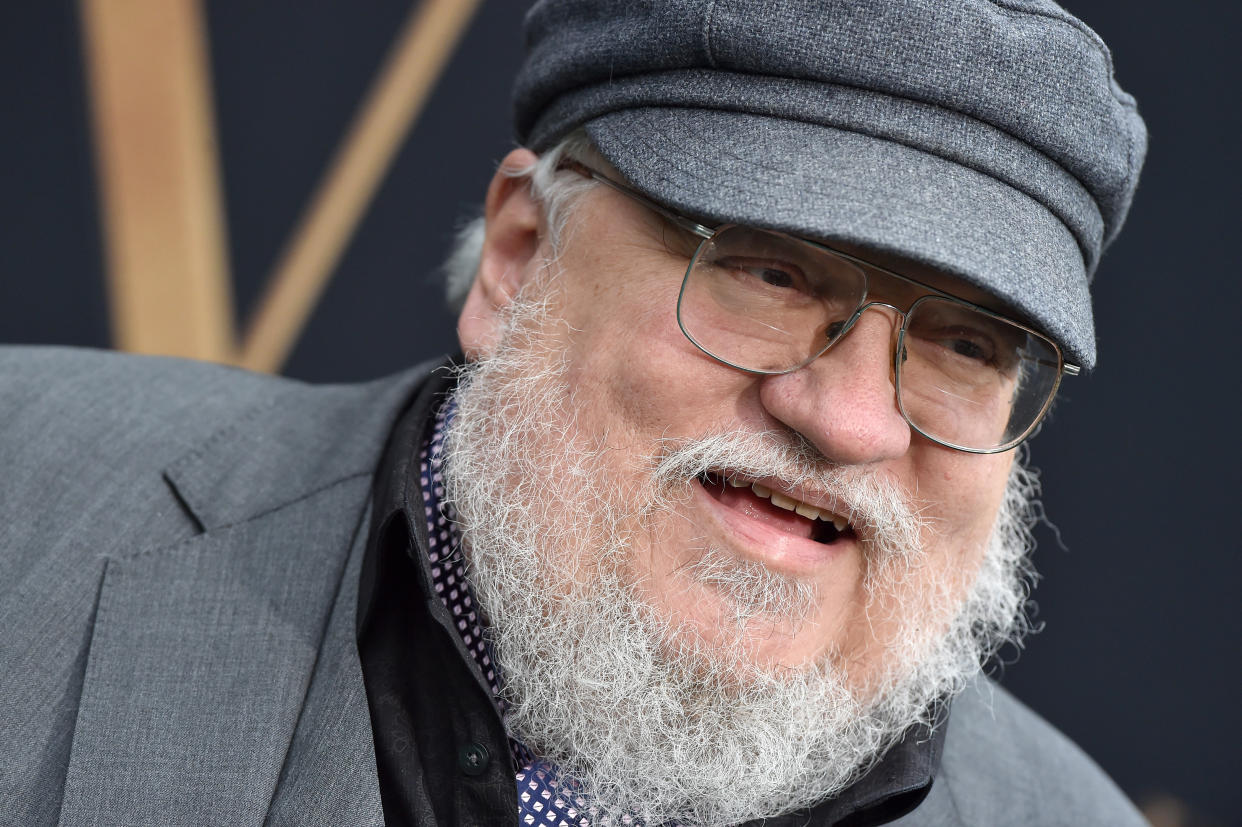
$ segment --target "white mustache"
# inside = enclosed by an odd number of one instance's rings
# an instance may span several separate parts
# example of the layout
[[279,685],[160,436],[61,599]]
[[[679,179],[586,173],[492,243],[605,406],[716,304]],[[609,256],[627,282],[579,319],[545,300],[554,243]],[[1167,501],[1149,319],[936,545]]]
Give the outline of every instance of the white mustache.
[[756,432],[733,431],[686,440],[665,440],[659,455],[652,458],[654,479],[660,488],[671,489],[708,472],[757,478],[775,477],[790,489],[801,488],[821,492],[848,508],[851,523],[865,542],[886,556],[908,557],[918,553],[927,523],[897,483],[870,469],[842,466],[831,463],[813,446],[796,435],[772,431]]

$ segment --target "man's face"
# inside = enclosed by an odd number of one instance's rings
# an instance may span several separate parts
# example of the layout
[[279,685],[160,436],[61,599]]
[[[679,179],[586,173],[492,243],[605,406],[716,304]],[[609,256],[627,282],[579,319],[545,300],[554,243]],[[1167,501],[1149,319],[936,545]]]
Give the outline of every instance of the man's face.
[[[541,208],[521,183],[501,172],[488,193],[486,238],[479,273],[458,326],[470,366],[463,370],[444,450],[447,497],[458,513],[473,588],[488,621],[507,701],[508,731],[572,778],[607,812],[632,814],[644,823],[732,824],[791,811],[842,790],[862,767],[930,713],[933,701],[959,689],[986,653],[1012,630],[1022,602],[1024,533],[1021,474],[1005,490],[1009,456],[965,456],[915,438],[896,410],[890,373],[893,317],[870,311],[831,352],[795,374],[758,378],[722,365],[694,348],[678,329],[674,309],[688,250],[652,214],[608,188],[595,188],[579,202],[554,257]],[[772,503],[781,493],[822,511],[814,521]],[[507,163],[521,167],[535,158],[520,149]]]
[[[548,312],[541,332],[561,358],[574,421],[564,423],[574,450],[605,456],[609,486],[641,500],[641,490],[652,486],[652,466],[668,451],[720,434],[767,435],[786,445],[809,447],[815,464],[842,477],[897,491],[918,518],[922,554],[903,562],[906,581],[925,585],[939,603],[962,597],[977,570],[1004,492],[1013,455],[969,455],[937,445],[913,433],[895,406],[892,353],[896,314],[883,310],[868,311],[844,340],[812,364],[788,375],[757,377],[723,365],[696,349],[678,329],[675,306],[688,250],[659,217],[608,187],[596,187],[578,203],[552,276],[545,273],[541,289]],[[735,643],[739,633],[736,599],[713,578],[703,576],[705,550],[715,566],[763,569],[803,588],[797,618],[750,622],[745,630],[747,656],[764,665],[801,666],[829,656],[860,685],[878,665],[918,602],[908,588],[869,589],[879,564],[872,547],[876,530],[837,490],[811,478],[795,479],[724,464],[701,476],[668,481],[675,508],[626,515],[626,575],[657,613],[705,643]],[[505,276],[507,294],[535,283],[552,251],[538,233],[521,246],[505,235],[507,221],[537,216],[522,186],[511,186],[494,214],[497,245],[509,255],[490,264]],[[484,302],[478,287],[462,318],[463,343],[468,353],[486,350],[505,310],[505,301]],[[772,503],[782,495],[821,511],[820,519],[810,519]],[[835,518],[852,521],[840,536],[826,524]],[[926,624],[943,624],[947,618],[926,617]]]

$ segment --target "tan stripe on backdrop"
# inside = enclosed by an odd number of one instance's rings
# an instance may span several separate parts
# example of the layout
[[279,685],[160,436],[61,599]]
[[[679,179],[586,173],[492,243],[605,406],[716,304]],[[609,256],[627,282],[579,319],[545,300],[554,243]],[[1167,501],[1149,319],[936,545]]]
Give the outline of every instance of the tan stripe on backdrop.
[[216,152],[209,69],[201,11],[196,0],[81,0],[85,63],[91,101],[112,326],[115,345],[124,350],[228,361],[233,355],[232,307],[226,237]]
[[275,371],[284,363],[356,227],[478,5],[479,0],[425,0],[412,11],[345,138],[280,259],[243,342],[239,364],[257,371]]
[[119,349],[232,362],[260,371],[278,371],[292,349],[345,248],[481,0],[423,0],[415,4],[276,265],[240,348],[235,346],[225,223],[220,189],[205,25],[198,0],[80,0],[100,187],[114,343]]

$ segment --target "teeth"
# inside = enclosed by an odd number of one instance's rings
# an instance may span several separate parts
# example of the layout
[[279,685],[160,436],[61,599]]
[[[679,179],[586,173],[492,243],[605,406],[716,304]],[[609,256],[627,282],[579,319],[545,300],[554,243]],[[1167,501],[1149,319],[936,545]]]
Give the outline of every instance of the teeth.
[[821,512],[815,507],[799,502],[796,506],[794,510],[797,514],[812,520],[817,519],[821,516]]
[[774,491],[771,493],[770,500],[773,504],[785,510],[794,511],[797,504],[796,501],[789,497]]
[[[762,498],[768,499],[775,505],[785,510],[793,511],[801,516],[813,520],[817,519],[832,523],[838,532],[844,532],[848,526],[847,518],[812,506],[775,491],[755,481],[750,487],[754,494]],[[745,483],[735,477],[731,477],[727,480],[732,487],[745,487]]]

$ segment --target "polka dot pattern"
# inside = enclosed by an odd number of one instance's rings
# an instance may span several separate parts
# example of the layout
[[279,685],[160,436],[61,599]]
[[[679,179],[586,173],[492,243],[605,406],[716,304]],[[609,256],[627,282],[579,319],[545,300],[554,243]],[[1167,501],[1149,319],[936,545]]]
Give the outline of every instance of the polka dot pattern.
[[445,430],[452,403],[441,406],[436,416],[432,436],[421,448],[419,457],[420,481],[428,539],[428,554],[434,590],[450,613],[467,649],[482,669],[502,714],[504,710],[498,672],[485,639],[473,596],[466,579],[464,558],[460,551],[460,537],[452,507],[440,504],[445,492],[442,468],[442,455]]
[[519,797],[519,824],[525,827],[589,827],[595,825],[606,827],[613,825],[637,825],[633,820],[626,818],[618,820],[605,818],[567,783],[560,780],[554,767],[546,762],[535,760],[516,775]]

